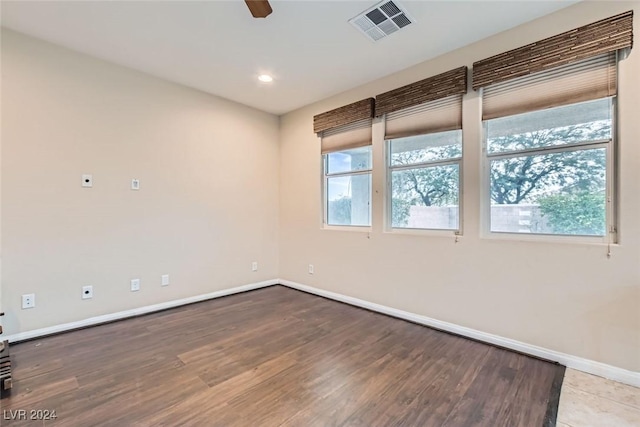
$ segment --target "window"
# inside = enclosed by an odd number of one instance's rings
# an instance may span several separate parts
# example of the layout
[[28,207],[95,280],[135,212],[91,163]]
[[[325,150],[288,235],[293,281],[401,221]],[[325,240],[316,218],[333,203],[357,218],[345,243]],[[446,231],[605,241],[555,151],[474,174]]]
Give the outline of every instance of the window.
[[613,217],[610,206],[612,181],[613,132],[615,128],[614,107],[615,96],[493,119],[484,121],[485,133],[485,150],[489,175],[490,213],[490,231],[495,232],[585,236],[605,236],[609,228],[613,228]]
[[371,226],[371,188],[372,154],[371,145],[342,151],[331,152],[323,155],[324,170],[325,218],[324,222],[328,225],[355,226]]
[[484,212],[488,229],[493,232],[592,237],[611,242],[616,238],[614,189],[616,124],[615,105],[618,92],[618,63],[627,57],[633,45],[633,11],[628,11],[473,63],[473,89],[482,89],[482,119],[484,124],[485,182]]
[[388,194],[390,194],[389,213],[391,227],[396,228],[459,230],[460,218],[459,200],[460,196],[460,165],[462,154],[462,129],[388,140]]
[[374,112],[374,98],[367,98],[327,112],[314,116],[314,130],[321,139],[321,149],[323,164],[323,221],[324,225],[349,226],[371,226],[371,201],[372,141],[372,119]]
[[460,188],[460,167],[462,152],[462,97],[467,89],[467,67],[463,66],[421,80],[376,96],[376,116],[384,117],[387,165],[386,170],[387,185],[386,198],[386,227],[393,229],[419,229],[460,230],[460,216],[459,208]]

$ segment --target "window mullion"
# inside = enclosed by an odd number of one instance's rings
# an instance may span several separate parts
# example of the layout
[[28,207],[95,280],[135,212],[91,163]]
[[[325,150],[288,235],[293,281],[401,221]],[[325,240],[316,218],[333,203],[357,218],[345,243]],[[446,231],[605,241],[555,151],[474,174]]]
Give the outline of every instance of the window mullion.
[[491,160],[499,160],[517,157],[541,155],[565,152],[585,150],[605,147],[610,144],[611,140],[606,140],[592,141],[561,146],[546,147],[527,149],[516,151],[511,151],[504,153],[495,153],[487,154],[487,157]]
[[367,174],[371,174],[372,170],[373,169],[362,169],[362,170],[343,172],[333,173],[324,175],[328,178],[351,176]]
[[406,165],[397,165],[389,166],[390,171],[398,171],[414,169],[420,169],[432,167],[460,164],[461,157],[457,157],[452,159],[451,159],[428,162],[415,163]]

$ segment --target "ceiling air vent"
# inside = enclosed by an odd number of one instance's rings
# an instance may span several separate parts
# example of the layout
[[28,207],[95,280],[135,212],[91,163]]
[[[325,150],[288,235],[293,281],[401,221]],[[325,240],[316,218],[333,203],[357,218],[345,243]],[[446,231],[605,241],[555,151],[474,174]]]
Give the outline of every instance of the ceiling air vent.
[[383,1],[353,18],[349,20],[351,24],[373,41],[377,41],[387,36],[412,23],[413,21],[407,14],[405,10],[393,1]]

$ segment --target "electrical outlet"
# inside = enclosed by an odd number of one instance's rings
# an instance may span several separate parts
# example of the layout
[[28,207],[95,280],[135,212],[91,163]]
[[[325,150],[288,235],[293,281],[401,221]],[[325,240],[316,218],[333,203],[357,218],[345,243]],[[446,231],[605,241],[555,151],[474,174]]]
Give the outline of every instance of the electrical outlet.
[[310,274],[314,274],[314,268],[313,264],[309,264],[308,267],[308,273]]
[[91,188],[93,185],[92,175],[90,174],[83,174],[82,177],[82,187],[89,188]]
[[252,271],[255,272],[258,270],[258,262],[254,261],[253,263],[252,261]]
[[36,307],[35,306],[35,294],[25,294],[23,295],[22,296],[22,309],[27,309]]
[[132,292],[139,291],[140,289],[140,279],[132,279],[131,282],[131,290]]
[[93,287],[90,285],[86,286],[83,286],[82,289],[82,299],[91,299],[93,296]]
[[161,276],[161,286],[168,286],[170,282],[169,281],[169,275],[167,274],[165,274]]
[[140,188],[140,181],[137,179],[132,179],[131,184],[131,189],[134,190],[139,190]]

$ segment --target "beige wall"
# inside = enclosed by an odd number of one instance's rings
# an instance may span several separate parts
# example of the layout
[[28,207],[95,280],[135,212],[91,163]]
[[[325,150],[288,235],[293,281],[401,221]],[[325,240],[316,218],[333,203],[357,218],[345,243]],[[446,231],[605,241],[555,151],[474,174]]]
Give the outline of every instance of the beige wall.
[[[640,56],[636,49],[620,66],[620,174],[621,242],[608,260],[604,245],[495,240],[482,237],[479,225],[481,160],[480,100],[474,91],[464,98],[464,234],[456,244],[453,237],[383,233],[384,148],[381,122],[374,125],[373,227],[370,233],[321,229],[320,145],[312,130],[313,115],[477,60],[633,8],[640,10],[639,3],[586,2],[291,113],[279,120],[274,116],[4,30],[2,36],[1,228],[2,284],[0,288],[7,332],[12,334],[279,277],[632,370],[640,370],[640,124]],[[37,294],[37,308],[20,310],[20,294]],[[81,173],[93,173],[95,184],[90,190],[79,187]],[[94,285],[94,299],[82,302],[79,289],[86,284]],[[142,278],[142,291],[129,292],[129,279]],[[140,178],[142,189],[136,193],[128,188],[131,178]],[[171,286],[160,287],[160,274],[171,274]],[[251,260],[261,263],[257,274],[250,271]],[[307,274],[307,264],[315,264],[315,275]]]
[[[279,121],[277,117],[30,38],[11,31],[2,31],[2,306],[7,315],[3,321],[8,335],[274,278],[278,276],[278,143]],[[36,293],[36,309],[21,310],[21,293]],[[80,186],[82,173],[93,173],[94,187],[88,190]],[[81,286],[94,285],[94,299],[81,301]],[[129,292],[129,279],[137,277],[142,280],[140,292]],[[131,178],[141,179],[141,191],[130,191]],[[171,285],[160,287],[160,275],[170,274]],[[259,272],[251,273],[251,261],[259,261]]]
[[[463,102],[464,114],[464,234],[456,244],[453,236],[403,235],[383,232],[384,149],[382,123],[374,124],[373,222],[372,232],[322,230],[321,225],[321,178],[320,145],[312,130],[312,115],[463,65],[471,66],[474,61],[634,8],[636,12],[635,33],[640,34],[639,18],[640,3],[585,2],[366,85],[285,115],[281,121],[280,224],[280,274],[282,278],[521,341],[635,371],[640,371],[640,174],[640,54],[637,47],[620,66],[619,112],[621,240],[612,250],[613,256],[608,260],[606,245],[539,242],[482,238],[480,226],[481,127],[480,118],[481,101],[476,91],[466,95]],[[308,275],[306,266],[311,263],[315,265],[315,275]],[[370,60],[394,60],[389,57]]]

